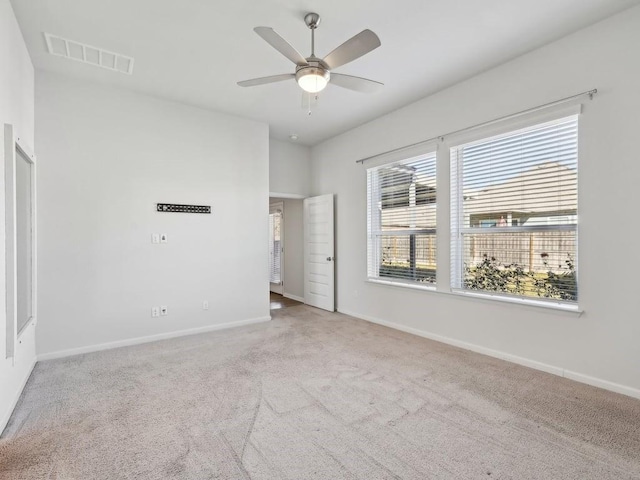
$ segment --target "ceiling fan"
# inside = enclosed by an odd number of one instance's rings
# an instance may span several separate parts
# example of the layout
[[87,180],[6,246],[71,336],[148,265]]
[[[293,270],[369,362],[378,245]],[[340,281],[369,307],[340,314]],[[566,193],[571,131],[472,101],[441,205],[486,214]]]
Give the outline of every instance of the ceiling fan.
[[333,72],[334,69],[346,64],[370,52],[380,46],[381,42],[376,34],[370,30],[366,29],[349,39],[322,59],[315,56],[315,30],[320,22],[320,16],[316,13],[308,13],[304,18],[305,23],[311,31],[311,55],[306,58],[270,27],[257,27],[253,30],[268,43],[296,65],[295,73],[275,75],[237,82],[238,86],[247,87],[294,79],[303,90],[309,93],[317,93],[324,89],[329,82],[341,87],[360,92],[372,93],[380,89],[384,85],[379,82],[363,78]]

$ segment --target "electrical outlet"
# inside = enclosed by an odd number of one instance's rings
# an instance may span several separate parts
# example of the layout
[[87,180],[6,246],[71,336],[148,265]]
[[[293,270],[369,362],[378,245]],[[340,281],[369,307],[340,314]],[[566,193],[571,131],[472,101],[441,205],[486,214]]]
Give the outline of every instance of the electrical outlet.
[[165,233],[161,234],[160,235],[160,243],[167,243],[168,241],[167,234],[163,234]]
[[151,310],[151,316],[154,317],[159,317],[160,315],[160,308],[156,306],[153,306]]
[[202,305],[203,310],[208,310],[209,308],[209,302],[205,300]]
[[160,315],[163,316],[167,316],[168,314],[168,310],[167,306],[160,306]]
[[152,244],[159,244],[160,242],[160,235],[156,233],[155,233],[153,234],[152,235]]

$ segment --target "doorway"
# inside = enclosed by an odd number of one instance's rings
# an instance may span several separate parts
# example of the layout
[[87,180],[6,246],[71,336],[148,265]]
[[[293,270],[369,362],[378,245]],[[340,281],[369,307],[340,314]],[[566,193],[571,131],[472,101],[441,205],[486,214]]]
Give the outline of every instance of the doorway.
[[303,198],[281,196],[271,196],[269,200],[269,233],[268,237],[269,245],[269,268],[270,292],[272,296],[277,294],[276,302],[287,303],[285,299],[293,300],[304,303],[304,253]]

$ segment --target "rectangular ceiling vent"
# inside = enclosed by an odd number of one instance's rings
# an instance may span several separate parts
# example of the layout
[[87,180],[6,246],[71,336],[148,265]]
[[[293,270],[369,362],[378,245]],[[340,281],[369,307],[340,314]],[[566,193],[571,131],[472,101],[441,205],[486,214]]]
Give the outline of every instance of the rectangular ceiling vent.
[[134,59],[128,56],[108,51],[103,49],[67,39],[44,32],[48,50],[50,54],[67,58],[110,70],[131,75],[133,71]]

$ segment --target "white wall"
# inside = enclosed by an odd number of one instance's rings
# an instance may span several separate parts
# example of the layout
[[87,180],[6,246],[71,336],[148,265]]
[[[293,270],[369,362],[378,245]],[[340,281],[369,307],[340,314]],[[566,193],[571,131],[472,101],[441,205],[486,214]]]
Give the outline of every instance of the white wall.
[[269,190],[274,197],[280,194],[298,195],[302,197],[308,196],[311,188],[311,160],[309,147],[280,141],[274,139],[270,139],[269,152]]
[[[267,264],[269,144],[268,125],[70,79],[39,71],[36,85],[37,137],[40,155],[39,206],[39,308],[38,353],[49,356],[94,348],[100,345],[180,331],[206,329],[237,322],[269,319]],[[212,205],[212,215],[154,212],[157,202]],[[168,305],[168,317],[151,318],[151,306]],[[151,233],[167,233],[168,244],[151,244]],[[203,311],[203,300],[209,301],[210,310]]]
[[[640,319],[638,296],[640,261],[636,208],[640,205],[640,164],[637,153],[640,107],[640,56],[636,55],[640,39],[640,6],[528,54],[312,148],[313,194],[336,193],[337,206],[337,277],[339,310],[374,320],[392,322],[400,328],[444,338],[484,351],[490,350],[555,367],[554,372],[640,397]],[[596,87],[601,91],[592,102],[587,101],[580,122],[580,166],[579,287],[581,316],[488,301],[470,300],[442,293],[432,293],[366,283],[366,168],[353,162],[360,158],[483,122]],[[439,224],[446,237],[449,211],[447,163],[439,162]],[[448,280],[446,242],[439,252],[439,268]]]
[[303,223],[303,199],[271,198],[270,203],[283,202],[284,232],[284,267],[283,271],[284,289],[284,295],[288,297],[300,300],[304,297],[304,287],[303,280],[304,274],[303,251],[304,246]]
[[[0,137],[4,131],[3,124],[8,123],[13,124],[17,134],[30,148],[34,148],[34,70],[11,6],[9,0],[0,0]],[[5,293],[0,295],[0,433],[4,428],[13,408],[35,362],[35,332],[32,326],[27,327],[21,334],[14,359],[6,360],[6,314]],[[0,164],[0,273],[5,271],[5,233],[4,158]],[[1,273],[0,278],[0,290],[6,292],[5,274]],[[0,151],[4,153],[4,145]]]

